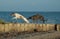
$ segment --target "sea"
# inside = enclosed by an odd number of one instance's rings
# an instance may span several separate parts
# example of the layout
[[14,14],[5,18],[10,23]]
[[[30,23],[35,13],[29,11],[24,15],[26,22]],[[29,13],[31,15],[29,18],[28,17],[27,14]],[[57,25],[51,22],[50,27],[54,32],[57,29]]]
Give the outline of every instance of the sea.
[[[56,24],[60,24],[60,12],[12,12],[0,11],[0,19],[2,19],[6,22],[16,22],[16,20],[15,19],[11,19],[13,18],[10,14],[14,13],[18,13],[22,15],[27,18],[29,18],[29,17],[34,15],[38,13],[39,14],[43,16],[44,16],[45,19],[47,19],[47,22],[44,23]],[[22,19],[17,19],[18,23],[24,23],[24,20]],[[38,22],[39,24],[43,22],[41,21],[40,19]],[[30,18],[29,22],[32,23],[32,20]]]

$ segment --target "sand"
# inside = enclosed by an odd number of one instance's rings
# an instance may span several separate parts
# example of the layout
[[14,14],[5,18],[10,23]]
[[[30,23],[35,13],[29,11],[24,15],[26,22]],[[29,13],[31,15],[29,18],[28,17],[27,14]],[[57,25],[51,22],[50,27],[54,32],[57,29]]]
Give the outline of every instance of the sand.
[[19,34],[13,35],[12,33],[12,35],[7,37],[1,36],[0,35],[0,39],[60,39],[60,31],[50,31],[48,32],[37,32],[29,33]]

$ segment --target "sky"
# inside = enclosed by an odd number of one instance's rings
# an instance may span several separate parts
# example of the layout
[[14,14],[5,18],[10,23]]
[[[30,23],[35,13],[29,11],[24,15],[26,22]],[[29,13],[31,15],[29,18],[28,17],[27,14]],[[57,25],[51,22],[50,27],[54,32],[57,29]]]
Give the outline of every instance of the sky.
[[0,11],[60,11],[60,0],[0,0]]

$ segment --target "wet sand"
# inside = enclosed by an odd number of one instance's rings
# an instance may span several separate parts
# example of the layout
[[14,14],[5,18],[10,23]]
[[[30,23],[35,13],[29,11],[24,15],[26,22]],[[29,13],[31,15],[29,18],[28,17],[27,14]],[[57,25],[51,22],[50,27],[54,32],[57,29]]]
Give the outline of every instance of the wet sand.
[[26,33],[13,33],[7,34],[9,33],[4,34],[0,34],[0,39],[60,39],[60,32],[58,31],[51,31],[47,32],[38,32]]

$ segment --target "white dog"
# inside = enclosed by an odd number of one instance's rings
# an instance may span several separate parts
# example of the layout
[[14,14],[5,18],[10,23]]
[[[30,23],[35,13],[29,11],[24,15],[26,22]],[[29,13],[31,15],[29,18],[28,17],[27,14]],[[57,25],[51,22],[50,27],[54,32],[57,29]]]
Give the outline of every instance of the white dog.
[[30,23],[29,22],[23,15],[17,13],[13,13],[10,15],[14,17],[11,19],[17,19],[15,20],[19,19],[23,19],[26,23]]

